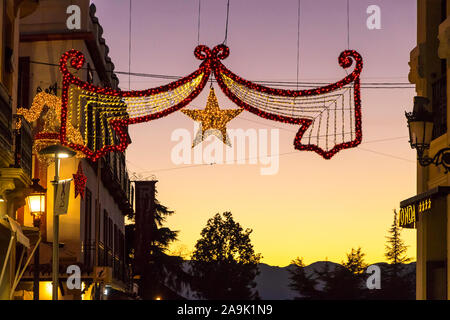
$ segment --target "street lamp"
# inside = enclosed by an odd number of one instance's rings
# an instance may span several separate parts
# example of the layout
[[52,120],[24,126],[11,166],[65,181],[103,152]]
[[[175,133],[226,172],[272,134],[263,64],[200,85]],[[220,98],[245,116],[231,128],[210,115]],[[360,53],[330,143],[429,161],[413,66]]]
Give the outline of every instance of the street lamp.
[[32,179],[33,184],[31,186],[31,190],[32,190],[29,194],[27,198],[28,206],[31,214],[33,218],[34,226],[39,227],[35,225],[36,221],[40,222],[40,219],[45,211],[45,205],[46,189],[39,184],[40,179]]
[[52,300],[58,300],[58,291],[59,269],[59,217],[56,213],[55,207],[56,201],[57,187],[59,183],[59,171],[60,159],[69,158],[75,156],[76,153],[73,150],[61,145],[51,145],[39,151],[39,154],[46,156],[50,158],[54,158],[55,162],[55,174],[54,181],[52,181],[54,188],[53,216],[53,250],[52,273],[53,271],[52,280]]
[[[39,184],[40,179],[32,179],[33,183],[31,186],[31,191],[27,198],[28,206],[31,214],[33,218],[33,224],[36,228],[40,229],[41,218],[45,211],[45,205],[46,189]],[[36,250],[34,258],[34,275],[33,296],[34,300],[39,300],[39,288],[40,272],[39,267],[40,263],[39,252],[39,246]]]
[[423,153],[430,148],[430,144],[432,139],[433,127],[434,126],[432,113],[425,108],[429,103],[428,98],[416,96],[414,99],[414,105],[413,112],[405,112],[406,118],[407,118],[411,148],[417,150],[417,159],[420,165],[425,167],[433,164],[436,166],[442,165],[445,169],[446,174],[450,169],[450,148],[444,148],[438,151],[435,156],[431,158]]

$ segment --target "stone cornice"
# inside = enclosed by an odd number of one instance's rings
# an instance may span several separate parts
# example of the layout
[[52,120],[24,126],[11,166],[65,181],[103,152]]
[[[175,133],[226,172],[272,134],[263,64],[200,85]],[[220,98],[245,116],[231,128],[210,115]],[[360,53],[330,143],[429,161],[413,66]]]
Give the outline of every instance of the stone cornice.
[[425,63],[426,59],[425,54],[426,50],[425,49],[425,44],[422,43],[415,47],[410,53],[410,62],[409,60],[410,71],[408,76],[409,82],[416,85],[416,92],[420,95],[424,95],[425,88],[426,84],[425,71]]
[[30,178],[25,172],[23,169],[19,168],[0,168],[0,182],[5,181],[13,181],[16,186],[19,187],[28,187],[32,182]]

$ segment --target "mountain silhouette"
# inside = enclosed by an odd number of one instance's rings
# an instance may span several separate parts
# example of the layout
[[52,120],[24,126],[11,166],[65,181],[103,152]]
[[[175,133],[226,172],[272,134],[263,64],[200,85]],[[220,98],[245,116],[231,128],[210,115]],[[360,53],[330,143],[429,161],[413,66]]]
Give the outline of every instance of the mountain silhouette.
[[[290,278],[289,270],[294,267],[294,265],[290,265],[283,267],[269,265],[261,262],[258,266],[260,273],[255,279],[256,284],[256,288],[262,300],[293,300],[298,294],[289,288]],[[307,277],[317,278],[317,272],[323,272],[326,268],[328,263],[328,270],[332,272],[344,267],[340,264],[329,261],[318,261],[304,267],[305,273]],[[416,263],[414,262],[408,264],[402,265],[399,275],[402,276],[410,276],[411,274],[415,275]],[[178,294],[189,300],[197,300],[195,293],[190,290],[189,286],[184,286],[182,290]],[[382,278],[389,264],[383,262],[373,264],[380,267]],[[314,289],[322,291],[325,284],[319,280]],[[184,270],[189,273],[190,265],[190,261],[184,261]],[[371,275],[367,274],[367,278]]]

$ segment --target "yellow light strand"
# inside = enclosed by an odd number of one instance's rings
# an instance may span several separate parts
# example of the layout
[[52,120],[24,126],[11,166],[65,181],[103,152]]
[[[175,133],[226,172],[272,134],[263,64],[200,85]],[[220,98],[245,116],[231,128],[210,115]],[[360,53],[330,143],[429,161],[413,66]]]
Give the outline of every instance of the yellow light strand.
[[[25,120],[31,123],[36,121],[42,117],[44,122],[43,129],[38,133],[55,133],[59,134],[60,127],[61,107],[61,99],[54,95],[49,94],[45,92],[39,92],[34,98],[30,109],[20,108],[17,110],[17,114],[23,116]],[[51,162],[46,160],[46,158],[39,155],[38,151],[47,146],[53,144],[58,143],[60,139],[37,139],[39,140],[34,140],[33,149],[38,157],[39,161],[47,164]],[[80,132],[73,127],[69,121],[67,127],[67,141],[78,144],[83,143],[83,142]],[[19,130],[22,124],[20,120],[16,124],[16,128]],[[85,156],[81,152],[77,152],[76,156],[80,158]],[[42,114],[45,106],[49,107],[48,110],[43,116]]]

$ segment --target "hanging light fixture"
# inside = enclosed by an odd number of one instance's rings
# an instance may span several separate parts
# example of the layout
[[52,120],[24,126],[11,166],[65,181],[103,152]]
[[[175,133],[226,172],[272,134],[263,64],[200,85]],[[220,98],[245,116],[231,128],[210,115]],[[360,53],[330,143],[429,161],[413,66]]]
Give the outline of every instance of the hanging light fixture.
[[45,211],[45,205],[46,189],[39,184],[40,179],[32,179],[33,183],[31,186],[32,191],[27,198],[28,205],[30,213],[33,217],[35,221],[40,219]]
[[417,159],[420,165],[425,167],[433,164],[436,166],[442,165],[445,169],[446,174],[450,169],[450,148],[444,148],[438,151],[434,157],[430,157],[424,154],[430,147],[434,125],[433,120],[433,115],[427,108],[430,101],[424,97],[416,96],[414,99],[414,107],[412,112],[405,112],[406,118],[407,118],[411,148],[417,150]]

